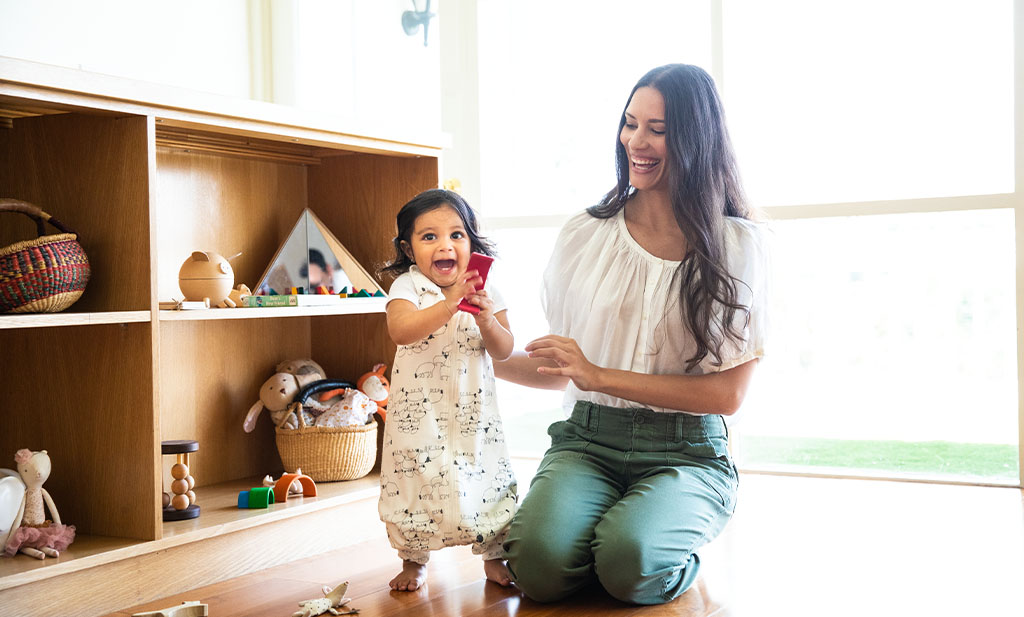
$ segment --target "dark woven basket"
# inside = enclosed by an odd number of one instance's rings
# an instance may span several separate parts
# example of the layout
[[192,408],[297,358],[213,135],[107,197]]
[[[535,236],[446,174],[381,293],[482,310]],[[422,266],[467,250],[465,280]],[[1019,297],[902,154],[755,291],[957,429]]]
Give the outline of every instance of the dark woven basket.
[[[90,266],[84,250],[78,242],[76,233],[32,204],[19,200],[0,198],[0,212],[19,212],[32,218],[36,223],[38,237],[33,240],[22,241],[0,249],[0,313],[30,313],[63,311],[76,301],[84,291],[90,275]],[[65,233],[45,235],[45,222]]]

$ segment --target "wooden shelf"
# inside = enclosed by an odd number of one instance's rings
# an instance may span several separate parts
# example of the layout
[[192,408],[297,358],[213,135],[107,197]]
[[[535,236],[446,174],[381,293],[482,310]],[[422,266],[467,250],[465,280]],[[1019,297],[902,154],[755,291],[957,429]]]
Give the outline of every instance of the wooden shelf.
[[84,534],[77,537],[70,547],[57,559],[38,560],[25,556],[0,560],[0,591],[53,577],[107,564],[149,553],[166,550],[215,537],[301,516],[367,499],[376,499],[379,493],[379,475],[375,472],[363,478],[345,482],[331,482],[317,483],[317,497],[292,497],[283,503],[276,503],[265,509],[237,509],[237,496],[239,492],[261,484],[261,478],[238,480],[197,488],[197,502],[201,508],[201,515],[195,519],[164,523],[164,537],[158,541],[140,542],[124,539]]
[[67,312],[38,314],[10,314],[0,315],[0,329],[30,328],[128,323],[145,323],[151,320],[151,311],[111,311],[102,312],[71,313]]
[[352,298],[342,300],[338,305],[328,306],[285,307],[250,307],[230,309],[222,309],[216,308],[196,310],[159,310],[159,321],[188,321],[199,320],[244,319],[346,315],[380,313],[385,312],[386,298]]
[[[93,615],[316,554],[384,533],[376,512],[377,476],[346,483],[322,483],[317,498],[293,498],[268,510],[238,510],[237,492],[259,484],[255,474],[280,473],[281,463],[271,431],[243,432],[241,420],[280,361],[312,357],[330,377],[353,380],[377,362],[389,362],[396,352],[383,319],[387,298],[351,298],[333,306],[215,309],[196,311],[159,310],[158,299],[175,296],[181,262],[195,249],[239,256],[232,263],[236,282],[255,283],[304,210],[311,209],[360,264],[374,266],[393,258],[394,212],[413,195],[438,185],[439,145],[412,135],[372,135],[330,118],[273,105],[231,99],[0,57],[0,195],[27,200],[76,230],[93,273],[83,296],[65,313],[0,316],[0,457],[9,458],[18,448],[49,449],[54,469],[46,484],[65,521],[77,527],[77,539],[59,559],[0,558],[0,613],[16,615],[44,614]],[[163,523],[160,504],[165,472],[159,444],[166,439],[192,439],[202,444],[190,461],[198,480],[199,519]],[[0,247],[31,237],[35,227],[17,219],[0,226]]]

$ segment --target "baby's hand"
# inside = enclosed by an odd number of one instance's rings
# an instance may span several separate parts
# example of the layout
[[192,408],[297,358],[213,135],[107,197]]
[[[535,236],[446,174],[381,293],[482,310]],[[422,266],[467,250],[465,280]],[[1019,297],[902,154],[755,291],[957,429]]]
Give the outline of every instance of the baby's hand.
[[480,289],[471,294],[466,296],[466,300],[480,309],[479,313],[475,314],[474,318],[478,326],[482,327],[488,324],[490,320],[494,317],[494,304],[492,300],[484,289]]
[[482,280],[475,269],[466,272],[457,279],[455,283],[448,287],[443,289],[446,303],[450,311],[455,312],[462,299],[475,293],[476,285],[482,283]]

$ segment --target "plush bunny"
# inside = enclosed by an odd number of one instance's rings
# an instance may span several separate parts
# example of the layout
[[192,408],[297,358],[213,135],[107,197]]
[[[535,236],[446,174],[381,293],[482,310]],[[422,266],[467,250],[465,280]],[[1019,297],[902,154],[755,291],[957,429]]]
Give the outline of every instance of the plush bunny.
[[[20,448],[15,455],[17,469],[26,488],[21,504],[10,531],[3,544],[3,555],[12,556],[19,552],[41,559],[47,556],[56,557],[73,542],[75,535],[75,527],[62,524],[56,507],[48,492],[42,487],[51,472],[51,462],[46,450],[35,452]],[[52,522],[45,519],[44,505],[48,508],[53,518]]]
[[[275,426],[279,425],[286,414],[290,413],[288,409],[301,387],[295,375],[287,373],[275,373],[260,387],[260,399],[249,410],[243,423],[243,429],[247,432],[251,432],[254,428],[260,414],[266,407],[270,412],[271,418]],[[298,428],[298,420],[293,415],[280,427],[284,428]],[[306,418],[308,424],[312,425],[312,418]]]
[[[252,432],[260,414],[264,408],[269,409],[274,425],[282,428],[293,429],[298,427],[298,419],[287,410],[301,388],[311,382],[326,378],[322,366],[310,359],[296,359],[282,362],[277,365],[276,372],[260,388],[260,399],[249,410],[243,424],[244,432]],[[307,426],[312,426],[315,418],[307,412],[303,412]],[[291,415],[282,426],[281,422],[285,415]]]

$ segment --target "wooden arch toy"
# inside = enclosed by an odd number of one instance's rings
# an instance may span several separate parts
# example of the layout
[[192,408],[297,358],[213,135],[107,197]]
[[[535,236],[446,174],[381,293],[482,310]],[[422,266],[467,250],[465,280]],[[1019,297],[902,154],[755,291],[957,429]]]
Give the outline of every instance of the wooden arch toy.
[[288,496],[288,489],[294,481],[298,480],[303,489],[302,496],[316,496],[317,494],[315,482],[308,475],[297,473],[284,473],[281,477],[275,484],[273,491],[276,502],[285,502]]

